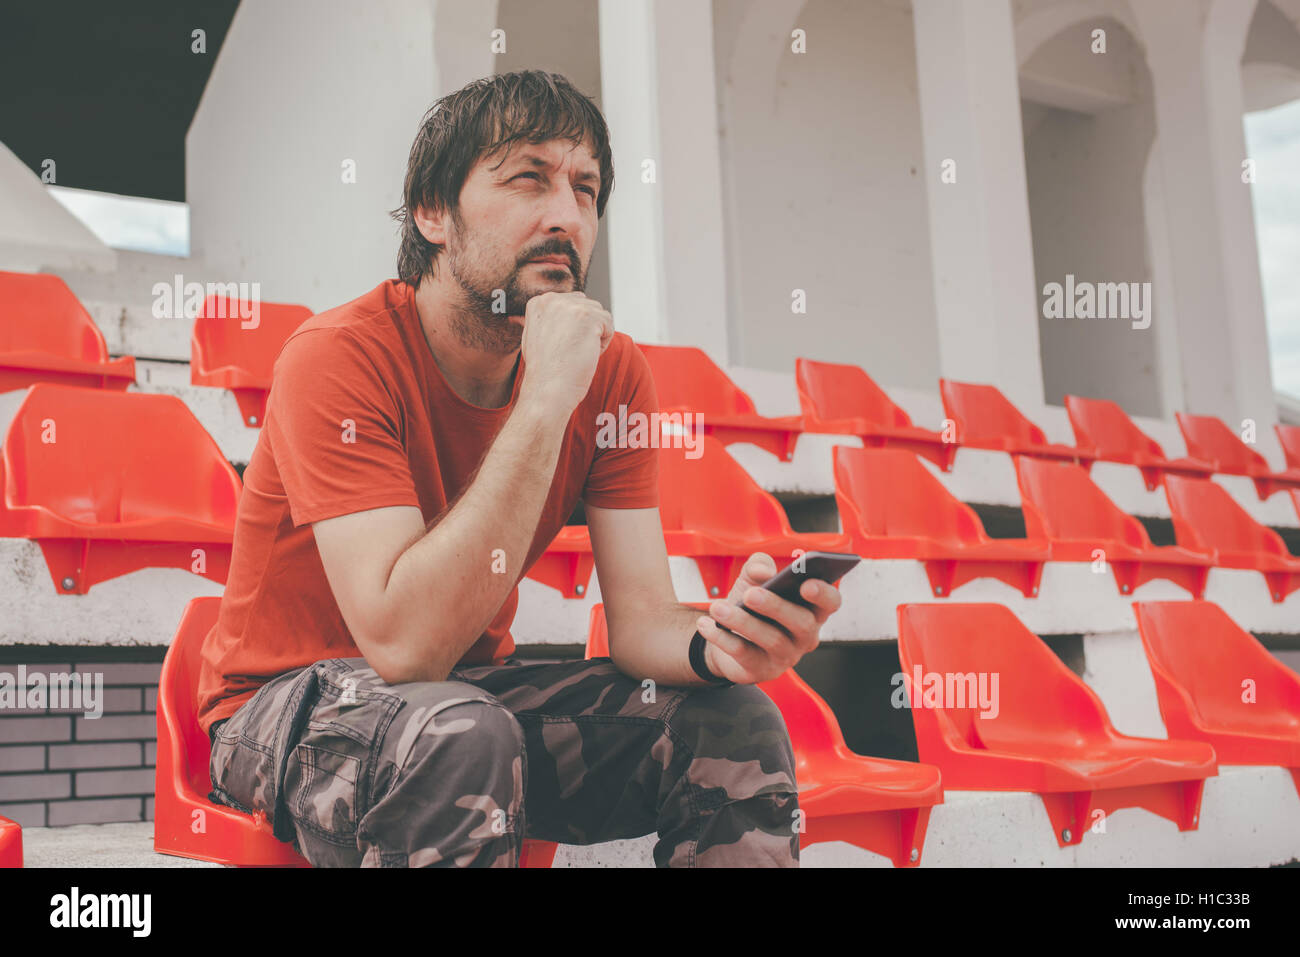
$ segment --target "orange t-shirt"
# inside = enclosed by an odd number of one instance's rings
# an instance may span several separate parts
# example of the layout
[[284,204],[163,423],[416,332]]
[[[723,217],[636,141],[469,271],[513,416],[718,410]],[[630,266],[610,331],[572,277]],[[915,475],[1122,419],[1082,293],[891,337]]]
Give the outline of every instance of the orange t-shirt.
[[[418,506],[428,524],[462,491],[513,408],[525,371],[521,353],[510,403],[497,410],[467,404],[445,381],[424,337],[411,286],[391,279],[352,302],[311,317],[288,338],[276,361],[264,426],[247,469],[237,515],[230,571],[217,622],[204,642],[198,692],[198,720],[205,734],[213,722],[230,716],[269,679],[328,657],[361,657],[337,606],[320,561],[311,522],[384,506]],[[589,391],[571,415],[550,490],[523,568],[530,568],[570,517],[579,499],[601,508],[646,508],[658,506],[658,454],[654,448],[597,448],[598,415],[657,411],[657,395],[647,361],[628,335],[618,331],[598,362]],[[510,629],[518,603],[518,581],[488,627],[461,660],[462,665],[505,660],[515,649]]]

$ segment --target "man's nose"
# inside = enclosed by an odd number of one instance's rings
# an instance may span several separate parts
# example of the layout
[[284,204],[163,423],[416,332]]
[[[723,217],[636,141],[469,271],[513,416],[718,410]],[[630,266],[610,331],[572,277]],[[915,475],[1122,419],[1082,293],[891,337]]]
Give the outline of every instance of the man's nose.
[[576,243],[573,238],[579,233],[582,222],[582,213],[578,198],[568,185],[564,184],[552,190],[548,195],[545,211],[544,227],[547,232],[553,234],[557,229],[566,234],[569,240],[570,249],[565,250],[560,254],[571,255],[576,259]]

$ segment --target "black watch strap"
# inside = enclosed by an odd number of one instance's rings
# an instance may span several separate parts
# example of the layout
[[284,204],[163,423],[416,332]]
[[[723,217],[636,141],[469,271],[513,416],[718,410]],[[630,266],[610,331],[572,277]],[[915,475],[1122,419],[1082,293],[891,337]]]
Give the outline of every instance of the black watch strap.
[[705,649],[706,641],[698,631],[692,637],[689,648],[689,660],[692,668],[699,677],[711,685],[722,687],[729,687],[734,686],[734,682],[713,674],[708,668],[705,656]]

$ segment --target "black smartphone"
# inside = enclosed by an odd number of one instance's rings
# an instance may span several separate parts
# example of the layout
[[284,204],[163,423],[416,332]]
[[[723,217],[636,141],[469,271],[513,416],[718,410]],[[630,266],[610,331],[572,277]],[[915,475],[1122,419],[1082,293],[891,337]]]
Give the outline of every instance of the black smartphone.
[[[821,580],[833,585],[862,560],[857,554],[808,551],[760,586],[782,598],[809,608],[808,603],[799,593],[802,583],[809,578]],[[751,610],[741,603],[740,607],[759,620],[779,626],[773,619]],[[719,628],[727,629],[719,623]]]

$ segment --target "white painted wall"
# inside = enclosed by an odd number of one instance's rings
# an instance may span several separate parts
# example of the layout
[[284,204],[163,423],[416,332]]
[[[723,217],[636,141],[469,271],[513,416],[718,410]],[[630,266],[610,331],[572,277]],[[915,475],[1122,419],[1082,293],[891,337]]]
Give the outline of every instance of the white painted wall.
[[[265,300],[301,302],[318,311],[349,301],[396,273],[397,229],[387,212],[399,204],[407,156],[420,119],[436,97],[432,14],[428,0],[377,0],[364,4],[320,4],[305,0],[245,0],[239,6],[187,136],[187,198],[191,207],[191,253],[209,266],[213,280],[259,282]],[[342,182],[342,163],[349,158],[356,163],[356,183]]]
[[[939,374],[915,57],[910,7],[894,3],[811,0],[787,22],[772,24],[771,59],[751,58],[741,11],[760,16],[734,0],[717,0],[720,34],[723,21],[735,23],[728,60],[717,63],[723,105],[724,176],[728,193],[729,309],[733,315],[732,362],[792,372],[794,356],[860,363],[884,383],[934,388]],[[808,53],[791,53],[788,32],[796,27],[807,31]],[[797,288],[807,292],[807,315],[791,314],[791,296]]]

